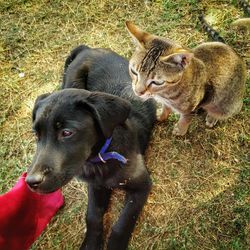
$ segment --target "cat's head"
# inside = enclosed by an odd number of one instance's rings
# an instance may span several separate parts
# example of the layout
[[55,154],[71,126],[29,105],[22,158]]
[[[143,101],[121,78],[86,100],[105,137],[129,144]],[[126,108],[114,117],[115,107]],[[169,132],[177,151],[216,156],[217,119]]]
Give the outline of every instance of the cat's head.
[[132,84],[135,94],[144,98],[148,98],[158,94],[168,85],[178,84],[181,80],[184,72],[190,64],[193,54],[176,43],[170,40],[147,33],[139,28],[131,22],[127,20],[126,24],[127,28],[135,43],[136,49],[130,60],[129,67],[129,71],[132,78]]

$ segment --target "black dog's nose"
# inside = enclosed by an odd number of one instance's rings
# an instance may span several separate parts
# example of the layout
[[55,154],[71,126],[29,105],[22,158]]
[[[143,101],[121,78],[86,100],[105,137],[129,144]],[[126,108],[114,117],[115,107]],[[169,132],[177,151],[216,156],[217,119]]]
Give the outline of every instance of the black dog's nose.
[[28,185],[33,189],[36,189],[39,185],[40,184],[43,182],[43,175],[39,174],[36,174],[32,175],[27,175],[26,179],[25,180]]

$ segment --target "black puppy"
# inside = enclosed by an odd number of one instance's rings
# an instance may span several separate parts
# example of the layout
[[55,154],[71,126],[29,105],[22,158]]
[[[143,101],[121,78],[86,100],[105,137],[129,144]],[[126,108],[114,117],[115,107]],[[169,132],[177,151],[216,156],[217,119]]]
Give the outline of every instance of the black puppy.
[[41,193],[47,193],[55,191],[67,183],[75,176],[88,182],[88,206],[86,220],[88,230],[80,249],[103,249],[103,216],[108,207],[112,189],[119,188],[126,190],[125,205],[118,220],[113,227],[108,242],[108,249],[119,250],[126,249],[132,232],[139,214],[145,204],[151,185],[150,177],[144,163],[144,155],[155,119],[156,107],[152,101],[143,102],[133,94],[128,69],[128,61],[110,50],[102,49],[92,49],[85,46],[80,46],[74,50],[66,60],[63,84],[64,89],[52,94],[46,94],[37,98],[33,112],[33,128],[37,138],[37,150],[27,176],[26,181],[32,190]]

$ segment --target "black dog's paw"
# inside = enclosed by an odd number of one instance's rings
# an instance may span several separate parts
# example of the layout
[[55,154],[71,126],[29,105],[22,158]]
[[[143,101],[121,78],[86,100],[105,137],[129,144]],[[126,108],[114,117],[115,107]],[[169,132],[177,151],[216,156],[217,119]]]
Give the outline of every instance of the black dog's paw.
[[111,233],[110,237],[109,237],[107,249],[110,250],[126,250],[128,248],[128,244],[129,238],[126,234],[127,233],[120,233],[113,230]]
[[93,241],[85,239],[81,246],[80,245],[80,250],[103,250],[103,246],[102,242],[98,242],[97,240],[91,240]]

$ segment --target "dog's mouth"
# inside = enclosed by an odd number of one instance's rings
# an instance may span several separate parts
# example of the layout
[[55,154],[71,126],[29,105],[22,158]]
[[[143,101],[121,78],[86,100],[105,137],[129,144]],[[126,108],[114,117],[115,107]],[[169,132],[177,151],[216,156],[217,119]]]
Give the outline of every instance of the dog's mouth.
[[33,188],[28,185],[28,187],[32,192],[40,194],[47,194],[55,192],[60,189],[60,187],[58,188],[46,190],[46,189],[37,188]]
[[41,194],[47,194],[52,193],[58,190],[68,183],[72,178],[65,176],[65,177],[58,179],[60,178],[45,178],[41,183],[37,184],[34,185],[33,183],[32,185],[27,181],[27,177],[26,179],[26,182],[29,189],[33,192]]

